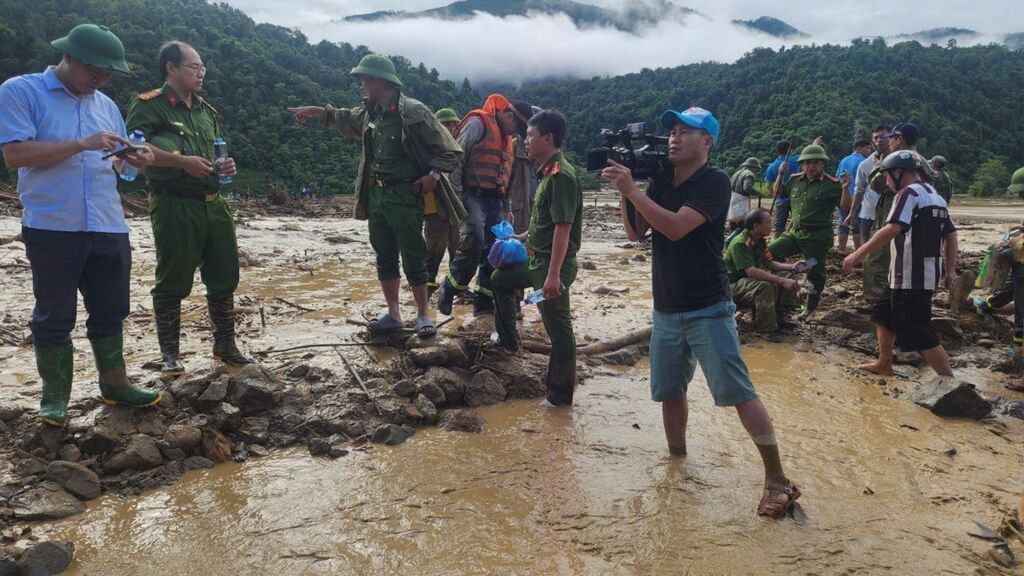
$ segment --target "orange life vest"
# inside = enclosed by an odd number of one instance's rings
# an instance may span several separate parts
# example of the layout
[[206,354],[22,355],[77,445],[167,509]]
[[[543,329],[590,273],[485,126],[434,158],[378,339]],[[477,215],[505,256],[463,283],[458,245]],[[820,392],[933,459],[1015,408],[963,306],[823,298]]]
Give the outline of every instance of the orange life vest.
[[[484,134],[482,140],[473,146],[464,161],[463,186],[495,191],[502,197],[506,196],[510,176],[515,157],[513,138],[502,134],[496,118],[496,111],[505,107],[499,107],[501,102],[492,102],[493,96],[487,100],[483,109],[473,111],[467,114],[456,129],[456,136],[470,118],[477,118],[484,124]],[[505,99],[505,106],[509,105]]]

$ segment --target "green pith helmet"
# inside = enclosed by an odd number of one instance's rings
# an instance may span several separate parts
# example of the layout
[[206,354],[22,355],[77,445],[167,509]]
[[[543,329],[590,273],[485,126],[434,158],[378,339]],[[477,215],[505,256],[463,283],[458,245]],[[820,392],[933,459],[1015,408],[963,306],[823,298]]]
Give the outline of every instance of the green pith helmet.
[[435,113],[435,117],[437,121],[443,124],[444,123],[454,122],[457,123],[461,121],[461,119],[453,109],[449,108],[444,108],[439,110]]
[[744,162],[741,166],[745,168],[748,168],[752,170],[760,170],[761,166],[760,161],[755,157],[750,157],[744,161]]
[[350,74],[354,76],[368,76],[382,79],[402,88],[403,85],[400,79],[398,78],[394,64],[390,59],[384,56],[376,54],[368,54],[362,58],[357,66],[351,70]]
[[1016,170],[1011,177],[1011,182],[1007,190],[1011,193],[1019,193],[1024,192],[1024,167],[1023,167]]
[[51,45],[61,52],[83,63],[111,73],[125,75],[129,74],[129,69],[125,59],[125,50],[121,40],[106,27],[93,24],[80,24],[72,29],[68,35],[52,41]]
[[945,167],[948,163],[945,157],[940,155],[936,155],[930,159],[929,163],[939,168],[940,169]]
[[829,158],[824,148],[819,145],[814,144],[804,147],[798,159],[798,162],[802,162],[812,160],[817,160],[828,161]]

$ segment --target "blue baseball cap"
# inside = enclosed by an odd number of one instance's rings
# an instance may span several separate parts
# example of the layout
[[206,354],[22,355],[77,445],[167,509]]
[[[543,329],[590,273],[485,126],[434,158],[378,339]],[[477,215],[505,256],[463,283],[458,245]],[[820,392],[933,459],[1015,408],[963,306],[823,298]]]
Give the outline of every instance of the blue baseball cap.
[[660,120],[663,127],[670,129],[679,122],[684,123],[692,127],[703,130],[708,134],[713,137],[717,144],[719,132],[719,123],[712,113],[700,107],[692,107],[682,112],[678,112],[673,110],[666,110],[662,115]]

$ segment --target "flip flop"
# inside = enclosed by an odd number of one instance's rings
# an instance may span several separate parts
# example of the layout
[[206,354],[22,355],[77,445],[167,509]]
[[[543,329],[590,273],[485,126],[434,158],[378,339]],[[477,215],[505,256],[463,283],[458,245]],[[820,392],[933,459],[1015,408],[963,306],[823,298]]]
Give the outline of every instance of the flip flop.
[[404,325],[400,321],[396,320],[388,314],[384,314],[379,319],[368,321],[367,330],[372,334],[383,334],[398,331],[404,329]]
[[415,330],[416,335],[421,339],[435,336],[437,332],[435,324],[433,320],[429,318],[419,318],[416,323]]
[[1024,380],[1019,379],[1015,379],[1007,382],[1003,387],[1009,390],[1019,392],[1024,392]]
[[[764,493],[757,510],[758,515],[765,516],[775,519],[783,518],[790,507],[801,495],[799,488],[795,485],[791,484],[783,488],[765,488]],[[776,494],[782,494],[786,496],[786,502],[769,499],[773,493]]]

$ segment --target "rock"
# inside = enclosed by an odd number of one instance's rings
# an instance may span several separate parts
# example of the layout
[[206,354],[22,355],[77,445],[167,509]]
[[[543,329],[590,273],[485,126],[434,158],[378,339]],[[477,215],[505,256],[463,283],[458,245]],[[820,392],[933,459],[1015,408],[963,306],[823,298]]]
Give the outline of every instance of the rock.
[[421,384],[418,388],[418,392],[421,397],[424,397],[435,406],[443,406],[446,404],[446,400],[444,392],[437,383],[429,382]]
[[987,348],[997,345],[996,341],[986,338],[982,338],[976,341],[977,346],[980,346]]
[[448,351],[444,348],[440,346],[430,346],[430,347],[414,349],[408,352],[410,359],[416,364],[420,366],[443,366],[448,364]]
[[97,474],[84,466],[73,462],[63,461],[53,461],[48,466],[46,472],[46,478],[61,485],[66,491],[83,500],[90,500],[99,496],[101,492],[101,485]]
[[938,416],[947,417],[959,417],[979,419],[989,414],[992,409],[992,404],[979,395],[974,385],[951,378],[937,377],[928,382],[920,384],[908,397],[911,401],[930,410]]
[[226,398],[228,391],[229,381],[225,379],[220,378],[211,381],[203,393],[197,398],[196,403],[199,410],[205,413],[210,413]]
[[185,459],[187,456],[186,452],[182,449],[178,448],[167,448],[161,447],[161,452],[165,460],[174,462],[175,461],[179,461]]
[[59,460],[70,462],[76,462],[80,460],[82,456],[81,450],[73,444],[66,444],[59,450],[57,455]]
[[305,377],[310,370],[310,366],[307,364],[301,364],[294,366],[287,372],[287,376],[293,378],[301,378]]
[[471,411],[463,409],[445,410],[440,414],[439,423],[440,428],[447,431],[454,431],[478,433],[482,432],[485,424],[483,418]]
[[5,422],[9,422],[17,418],[26,411],[24,407],[13,405],[0,406],[0,421]]
[[[183,399],[193,404],[198,398],[207,388],[210,382],[208,375],[200,376],[186,375],[178,378],[171,384],[170,391],[176,398]],[[227,378],[227,375],[223,375],[219,378]]]
[[51,490],[44,486],[37,487],[26,490],[10,498],[9,505],[13,510],[15,517],[21,520],[45,520],[62,518],[84,512],[85,508],[84,503],[62,489]]
[[392,393],[400,397],[411,397],[417,393],[417,389],[415,383],[409,379],[404,379],[396,383],[392,389]]
[[366,433],[365,427],[361,421],[347,419],[340,421],[337,425],[337,429],[350,438],[358,438],[365,435]]
[[269,454],[269,450],[265,447],[259,444],[249,444],[248,449],[249,453],[254,457],[260,458],[265,457]]
[[206,429],[203,435],[203,452],[205,456],[214,462],[227,462],[231,457],[231,444],[219,431]]
[[0,576],[20,576],[21,573],[19,568],[16,563],[12,560],[4,558],[0,558]]
[[1001,412],[1006,415],[1020,419],[1024,419],[1024,401],[1006,401],[1001,406]]
[[585,270],[591,271],[595,271],[598,269],[595,263],[589,260],[585,260],[581,263],[580,267]]
[[438,412],[434,403],[433,403],[423,395],[417,395],[413,402],[413,404],[421,414],[423,422],[429,424],[436,424],[438,420]]
[[25,447],[27,451],[33,451],[38,449],[42,449],[49,459],[59,451],[63,444],[63,430],[57,427],[39,423],[35,425],[32,429],[31,433],[27,440]]
[[335,446],[331,446],[331,447],[327,455],[331,458],[337,458],[345,456],[349,454],[349,450],[346,449],[340,445]]
[[183,464],[190,470],[205,469],[210,469],[216,466],[214,462],[202,456],[191,456],[183,460]]
[[214,410],[212,416],[212,425],[218,430],[225,432],[237,431],[242,424],[241,410],[227,403],[220,403]]
[[345,244],[358,242],[358,240],[342,235],[331,235],[325,237],[323,240],[331,244]]
[[646,344],[629,346],[597,356],[602,363],[621,366],[633,366],[642,358],[645,353]]
[[401,409],[401,414],[403,419],[418,422],[423,419],[423,415],[417,407],[413,404],[402,404]]
[[119,443],[119,437],[111,432],[103,428],[95,428],[88,433],[78,442],[78,446],[83,454],[93,456],[107,453],[115,449]]
[[261,267],[263,264],[261,260],[254,256],[249,252],[240,248],[238,251],[239,266],[243,268],[256,267]]
[[234,437],[249,444],[260,444],[265,443],[269,440],[270,430],[270,419],[266,416],[243,417],[240,426]]
[[409,426],[398,425],[394,424],[385,424],[375,429],[370,438],[371,442],[382,443],[386,445],[397,445],[403,443],[415,433],[415,429]]
[[[434,366],[429,368],[425,374],[419,378],[421,382],[429,382],[437,385],[444,393],[444,397],[441,403],[435,402],[433,398],[427,397],[438,406],[445,404],[452,405],[462,402],[466,387],[466,383],[461,377],[451,370],[442,367]],[[422,388],[419,393],[423,394]]]
[[103,468],[106,473],[117,473],[126,470],[135,470],[142,471],[154,468],[162,464],[163,458],[156,442],[152,437],[142,434],[133,435],[124,450],[108,458],[103,464]]
[[364,386],[369,390],[373,390],[386,388],[388,385],[388,381],[384,378],[371,378],[364,381]]
[[630,292],[628,287],[622,288],[614,288],[607,286],[600,286],[593,289],[592,292],[593,294],[600,295],[621,294]]
[[310,438],[307,444],[307,449],[312,456],[322,456],[330,454],[331,447],[330,443],[327,439],[321,438]]
[[68,541],[47,541],[36,545],[26,550],[16,562],[22,576],[52,576],[64,572],[70,565],[73,559],[75,547],[73,543]]
[[186,424],[173,424],[168,429],[163,436],[164,442],[171,448],[181,449],[185,450],[197,447],[202,442],[202,432],[198,427]]
[[272,390],[274,383],[260,366],[256,364],[251,364],[242,368],[231,380],[227,396],[227,401],[238,408],[244,417],[266,411],[273,407],[275,403]]
[[936,317],[931,320],[931,326],[939,335],[958,340],[963,337],[963,331],[960,327],[958,322],[952,318],[940,317]]
[[503,401],[506,396],[506,391],[504,387],[498,380],[494,373],[488,370],[483,370],[475,374],[470,384],[466,387],[464,399],[467,406],[474,407],[495,404]]
[[846,307],[837,307],[831,309],[820,315],[817,319],[818,325],[831,326],[851,330],[857,333],[866,334],[874,334],[875,328],[868,315],[858,313]]
[[637,254],[632,257],[632,261],[637,262],[646,262],[647,260],[646,256],[643,254]]

